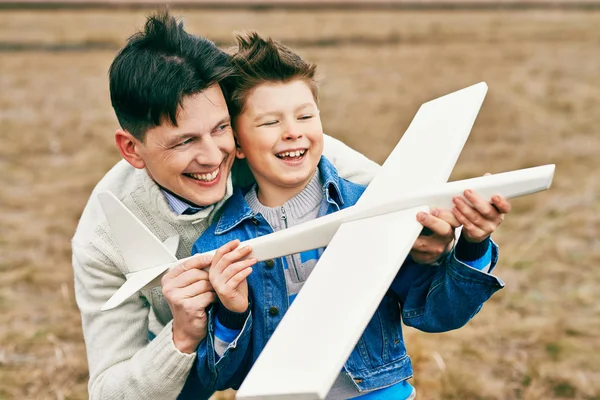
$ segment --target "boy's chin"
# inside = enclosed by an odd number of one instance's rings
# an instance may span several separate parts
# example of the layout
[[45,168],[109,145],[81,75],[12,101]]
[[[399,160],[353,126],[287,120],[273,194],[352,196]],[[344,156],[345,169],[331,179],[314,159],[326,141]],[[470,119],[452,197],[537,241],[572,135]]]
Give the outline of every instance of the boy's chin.
[[283,187],[291,188],[304,187],[312,177],[313,173],[309,173],[311,174],[307,174],[298,176],[291,176],[293,177],[288,176],[284,178],[280,179],[280,186]]

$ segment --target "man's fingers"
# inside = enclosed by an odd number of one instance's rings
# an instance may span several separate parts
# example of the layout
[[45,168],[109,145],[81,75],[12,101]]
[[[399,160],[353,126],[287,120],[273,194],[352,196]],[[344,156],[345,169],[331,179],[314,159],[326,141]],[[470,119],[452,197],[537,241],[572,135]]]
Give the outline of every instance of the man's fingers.
[[453,235],[453,229],[451,225],[447,222],[430,214],[423,212],[419,212],[417,216],[418,221],[425,227],[430,229],[434,234],[442,236],[449,236]]
[[181,288],[186,287],[198,281],[207,280],[209,279],[209,274],[206,270],[192,269],[181,274],[175,278],[171,280],[170,285],[176,288]]
[[177,291],[177,297],[182,299],[195,297],[201,294],[213,291],[213,288],[209,281],[205,280],[200,280],[202,281],[197,281],[185,287],[181,288]]
[[198,295],[188,300],[190,303],[187,307],[192,307],[197,309],[202,310],[210,305],[216,301],[217,297],[215,292],[209,291],[211,292],[206,292]]
[[179,264],[166,273],[163,277],[164,280],[169,280],[174,278],[189,270],[194,269],[201,269],[209,267],[211,264],[211,256],[206,254],[197,254],[184,261],[183,263]]

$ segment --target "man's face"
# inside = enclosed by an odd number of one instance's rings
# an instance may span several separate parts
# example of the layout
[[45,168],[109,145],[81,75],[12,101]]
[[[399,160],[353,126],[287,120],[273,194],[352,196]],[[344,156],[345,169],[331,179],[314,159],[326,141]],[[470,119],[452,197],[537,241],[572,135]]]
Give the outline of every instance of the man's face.
[[165,122],[147,131],[144,142],[136,145],[136,152],[143,160],[148,174],[161,186],[181,197],[199,206],[207,206],[219,202],[225,195],[227,179],[235,157],[235,145],[227,106],[222,91],[217,84],[202,92],[185,98],[177,116],[178,127]]
[[246,158],[261,191],[267,188],[295,192],[302,190],[311,178],[315,171],[323,151],[323,132],[318,108],[308,85],[303,80],[295,80],[288,83],[267,83],[257,86],[246,99],[244,111],[236,120],[236,134],[239,146],[237,154],[241,158]]

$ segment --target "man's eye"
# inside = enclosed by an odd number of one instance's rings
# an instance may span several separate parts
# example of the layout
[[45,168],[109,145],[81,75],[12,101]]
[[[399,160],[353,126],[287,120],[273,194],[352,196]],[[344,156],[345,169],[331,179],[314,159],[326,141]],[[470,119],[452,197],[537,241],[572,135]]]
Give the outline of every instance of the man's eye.
[[190,138],[174,146],[175,147],[186,146],[184,145],[190,144],[193,140],[193,138]]
[[223,124],[218,127],[217,130],[219,131],[226,130],[230,125],[228,122],[227,124]]

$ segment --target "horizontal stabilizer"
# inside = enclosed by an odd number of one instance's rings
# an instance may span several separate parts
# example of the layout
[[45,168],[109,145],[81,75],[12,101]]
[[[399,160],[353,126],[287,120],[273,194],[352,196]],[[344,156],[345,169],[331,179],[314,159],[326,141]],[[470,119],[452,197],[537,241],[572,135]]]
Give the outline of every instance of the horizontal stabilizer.
[[118,246],[124,258],[126,267],[129,272],[133,272],[171,263],[177,260],[176,258],[162,242],[111,192],[104,191],[98,194],[98,199],[103,209]]

